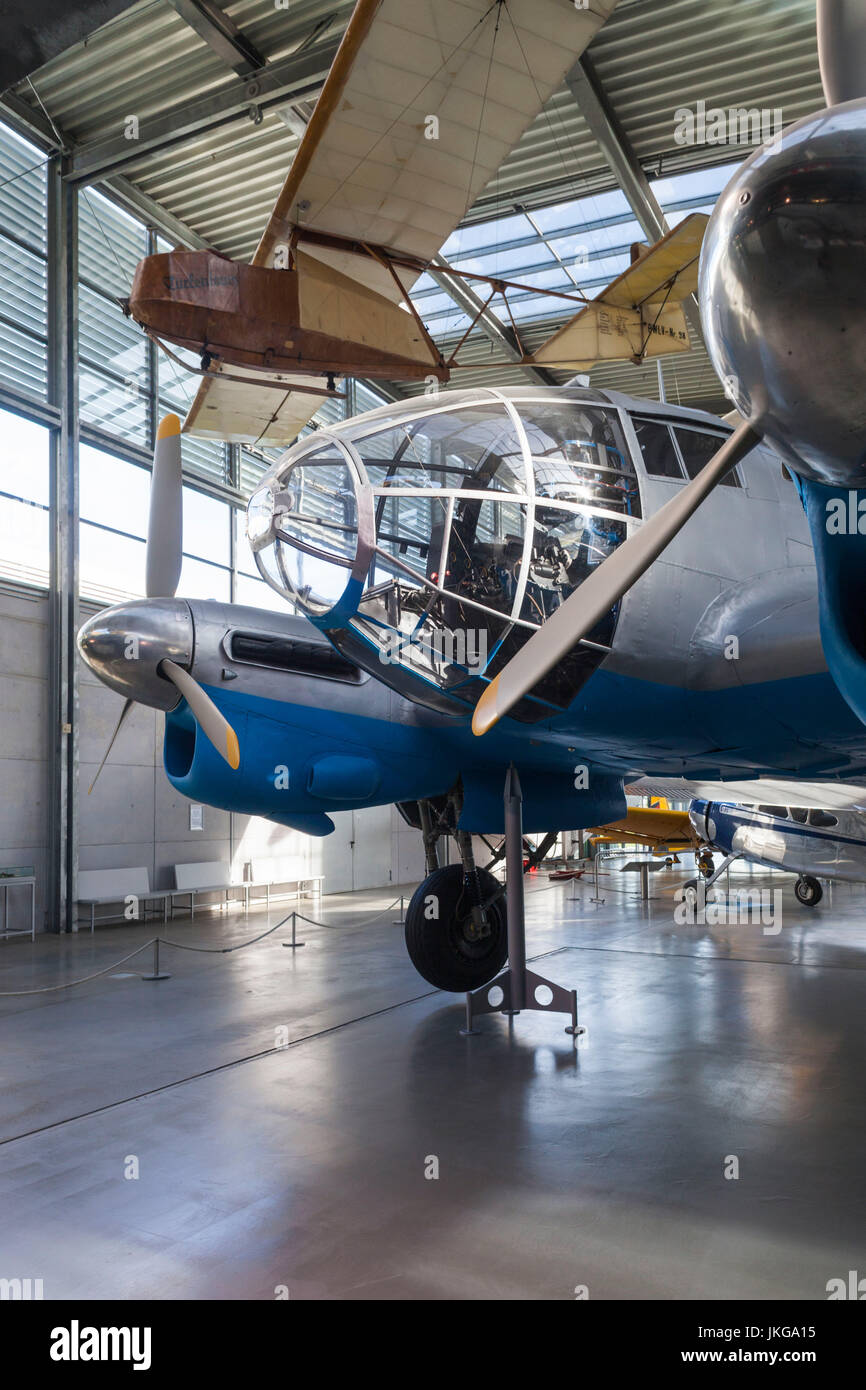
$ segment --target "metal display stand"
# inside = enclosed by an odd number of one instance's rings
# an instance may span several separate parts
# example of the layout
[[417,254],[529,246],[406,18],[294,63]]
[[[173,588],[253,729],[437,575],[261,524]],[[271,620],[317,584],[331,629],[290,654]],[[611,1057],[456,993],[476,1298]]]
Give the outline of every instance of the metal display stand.
[[[0,880],[0,886],[2,893],[3,908],[1,921],[0,938],[4,939],[21,935],[29,935],[32,941],[35,941],[35,894],[36,880],[35,875],[27,874],[19,874],[9,871]],[[7,896],[9,887],[25,887],[29,889],[30,895],[30,927],[8,928],[8,907]]]
[[[572,1022],[564,1031],[575,1037],[586,1031],[578,1024],[576,991],[566,989],[528,969],[526,965],[522,812],[522,792],[517,771],[512,763],[507,772],[504,790],[508,956],[508,964],[502,973],[483,987],[467,994],[465,1027],[460,1031],[465,1035],[479,1033],[473,1026],[476,1017],[486,1014],[501,1013],[512,1017],[524,1010],[568,1014]],[[549,994],[549,1000],[540,997]]]

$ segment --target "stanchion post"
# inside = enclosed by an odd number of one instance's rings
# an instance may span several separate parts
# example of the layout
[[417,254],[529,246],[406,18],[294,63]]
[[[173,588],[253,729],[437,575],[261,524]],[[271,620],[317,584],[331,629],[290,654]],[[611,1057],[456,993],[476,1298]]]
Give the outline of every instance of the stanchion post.
[[292,938],[290,942],[285,942],[281,943],[284,948],[294,950],[306,945],[305,941],[297,941],[296,936],[297,916],[297,912],[293,910],[292,915]]
[[160,938],[156,937],[153,942],[154,948],[153,969],[151,974],[141,976],[142,980],[155,981],[170,978],[170,973],[160,971],[159,952]]
[[597,904],[604,903],[605,899],[599,896],[599,866],[600,854],[596,853],[594,860],[594,895],[589,901]]

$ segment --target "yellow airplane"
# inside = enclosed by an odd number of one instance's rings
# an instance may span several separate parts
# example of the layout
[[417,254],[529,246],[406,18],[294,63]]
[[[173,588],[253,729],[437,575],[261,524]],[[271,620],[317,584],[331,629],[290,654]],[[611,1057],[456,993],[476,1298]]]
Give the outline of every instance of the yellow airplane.
[[674,852],[700,850],[700,842],[690,822],[688,811],[680,811],[672,809],[665,798],[661,798],[649,807],[629,807],[624,818],[601,827],[591,833],[591,842],[598,844],[627,842],[646,846],[655,852],[669,851]]

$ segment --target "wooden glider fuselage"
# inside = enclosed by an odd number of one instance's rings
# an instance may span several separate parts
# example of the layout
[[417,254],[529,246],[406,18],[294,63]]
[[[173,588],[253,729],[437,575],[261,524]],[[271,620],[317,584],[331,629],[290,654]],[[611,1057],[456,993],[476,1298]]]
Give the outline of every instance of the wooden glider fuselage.
[[444,382],[450,376],[439,354],[412,313],[304,252],[297,253],[292,268],[278,269],[237,262],[215,252],[182,250],[148,256],[138,264],[128,301],[129,315],[152,335],[230,365],[262,371],[347,374],[381,378],[424,378],[431,375]]

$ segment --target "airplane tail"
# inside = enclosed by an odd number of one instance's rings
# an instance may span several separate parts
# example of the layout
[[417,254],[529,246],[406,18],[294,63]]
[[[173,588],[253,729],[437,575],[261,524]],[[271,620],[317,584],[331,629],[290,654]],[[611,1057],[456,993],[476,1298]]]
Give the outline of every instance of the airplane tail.
[[703,214],[691,214],[652,247],[634,247],[632,264],[590,303],[556,331],[532,354],[531,361],[540,366],[586,369],[600,361],[630,359],[638,364],[647,358],[689,350],[691,344],[682,302],[696,292],[700,251],[708,217]]

